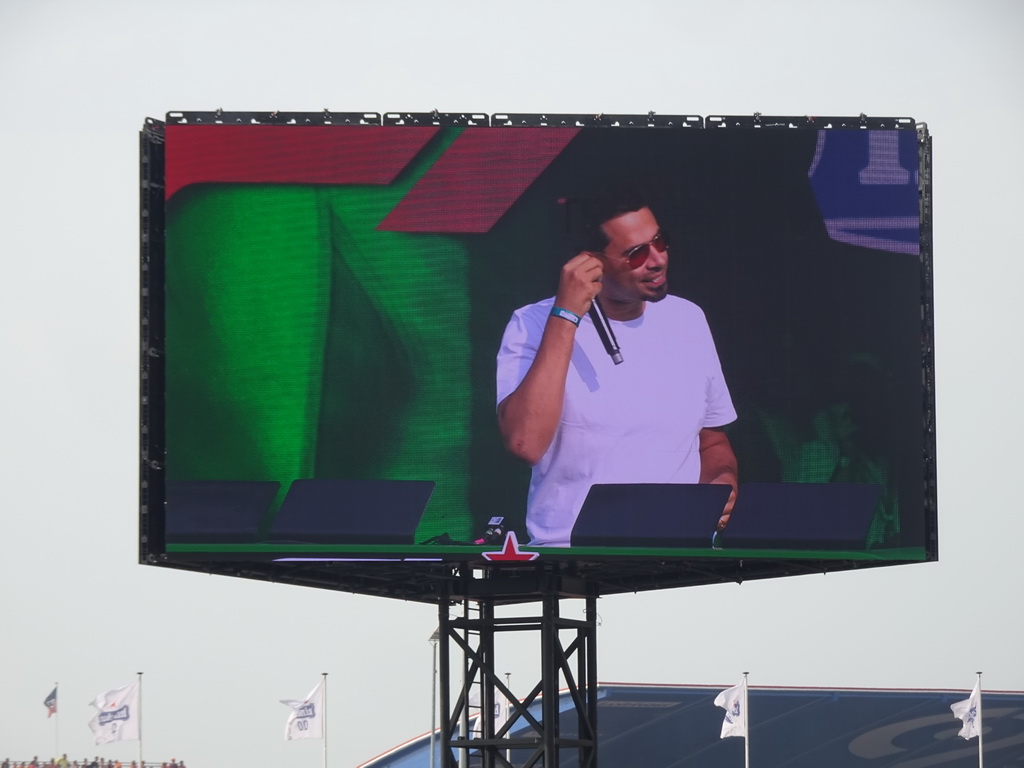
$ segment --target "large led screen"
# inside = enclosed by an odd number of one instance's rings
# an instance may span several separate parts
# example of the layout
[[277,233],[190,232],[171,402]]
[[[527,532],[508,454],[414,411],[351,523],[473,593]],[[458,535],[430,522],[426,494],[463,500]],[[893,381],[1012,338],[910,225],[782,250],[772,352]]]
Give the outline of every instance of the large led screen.
[[[162,241],[148,322],[161,333],[157,463],[150,475],[149,548],[169,561],[298,564],[314,562],[484,563],[498,551],[546,561],[595,563],[793,561],[878,564],[935,559],[933,434],[930,425],[930,264],[922,249],[921,137],[911,121],[880,129],[733,127],[724,122],[672,127],[208,124],[169,120],[163,132]],[[616,363],[597,331],[606,324],[622,358]],[[589,311],[591,293],[604,306],[606,322]]]

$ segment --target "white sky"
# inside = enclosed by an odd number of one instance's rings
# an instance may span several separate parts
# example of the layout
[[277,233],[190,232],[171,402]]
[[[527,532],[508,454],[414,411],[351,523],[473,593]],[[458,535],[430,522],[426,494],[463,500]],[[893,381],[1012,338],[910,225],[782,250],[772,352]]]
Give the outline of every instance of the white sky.
[[[0,329],[4,367],[0,433],[4,533],[0,538],[0,756],[136,757],[135,742],[95,747],[86,726],[91,698],[143,672],[145,758],[183,759],[193,768],[320,765],[320,742],[284,742],[285,708],[277,699],[302,697],[329,671],[330,765],[354,766],[430,727],[431,646],[437,611],[431,606],[136,566],[138,133],[144,119],[183,109],[384,111],[567,112],[909,116],[928,123],[934,138],[936,320],[939,447],[940,563],[604,598],[600,603],[599,673],[603,681],[732,684],[748,669],[752,685],[970,688],[979,669],[987,689],[1024,690],[1021,540],[1024,529],[1018,498],[1021,247],[1015,235],[1021,210],[1024,4],[1016,0],[686,3],[663,0],[535,2],[319,2],[0,0]],[[510,649],[499,664],[523,694],[539,675],[533,645]],[[42,701],[59,680],[60,714],[47,720]]]

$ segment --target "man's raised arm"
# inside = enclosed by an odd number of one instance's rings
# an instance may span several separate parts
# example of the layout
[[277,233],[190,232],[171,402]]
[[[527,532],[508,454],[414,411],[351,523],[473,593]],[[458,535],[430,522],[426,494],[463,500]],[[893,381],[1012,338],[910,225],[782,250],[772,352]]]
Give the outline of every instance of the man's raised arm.
[[[562,413],[566,379],[577,326],[571,319],[552,315],[548,317],[536,355],[527,373],[518,387],[499,404],[497,413],[499,427],[506,449],[531,465],[538,463],[551,444]],[[601,286],[602,266],[600,260],[583,251],[563,266],[554,307],[566,310],[580,318],[584,317]]]

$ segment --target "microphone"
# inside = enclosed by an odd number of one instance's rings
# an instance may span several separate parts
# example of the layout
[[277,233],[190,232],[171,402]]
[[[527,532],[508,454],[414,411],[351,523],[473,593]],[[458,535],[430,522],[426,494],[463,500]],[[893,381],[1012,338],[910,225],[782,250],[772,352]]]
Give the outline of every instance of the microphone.
[[595,296],[588,313],[608,354],[616,365],[621,364],[623,360],[616,338],[597,296]]

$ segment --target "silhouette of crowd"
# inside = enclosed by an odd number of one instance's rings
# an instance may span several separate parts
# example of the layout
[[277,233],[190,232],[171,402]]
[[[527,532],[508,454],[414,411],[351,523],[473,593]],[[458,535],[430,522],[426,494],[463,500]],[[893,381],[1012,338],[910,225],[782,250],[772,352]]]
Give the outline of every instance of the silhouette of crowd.
[[169,761],[145,761],[141,763],[134,760],[127,762],[114,759],[104,759],[99,757],[87,758],[80,760],[69,760],[66,754],[59,758],[43,760],[37,757],[24,761],[5,759],[0,764],[0,768],[186,768],[185,763],[174,758]]

